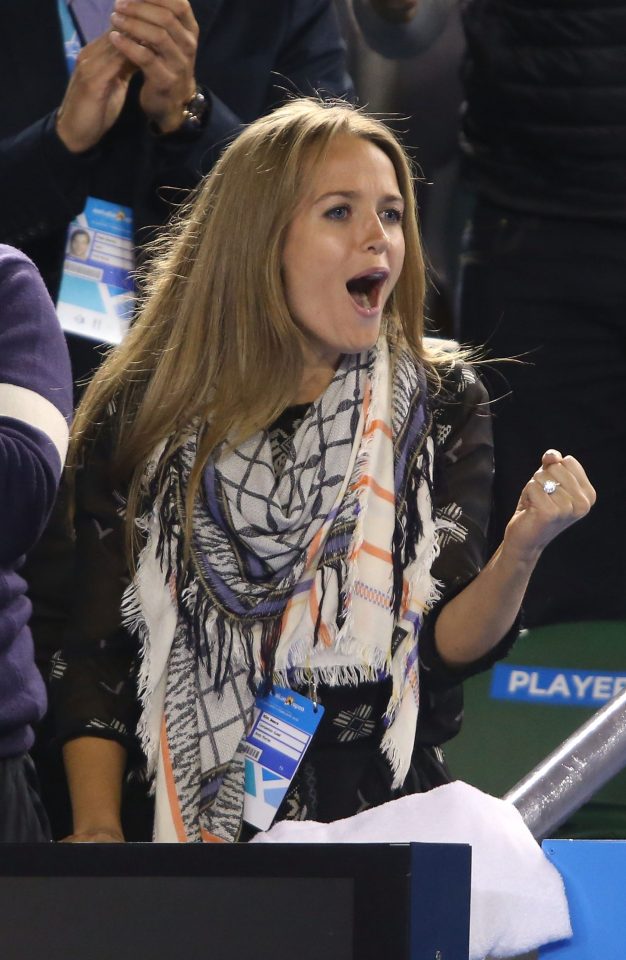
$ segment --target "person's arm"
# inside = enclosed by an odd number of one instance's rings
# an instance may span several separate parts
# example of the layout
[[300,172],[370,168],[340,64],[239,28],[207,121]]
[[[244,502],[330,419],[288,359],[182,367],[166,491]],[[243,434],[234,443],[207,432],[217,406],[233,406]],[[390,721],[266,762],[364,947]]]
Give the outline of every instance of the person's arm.
[[126,751],[118,742],[93,737],[82,737],[67,742],[62,748],[72,805],[73,833],[62,842],[124,842],[124,837],[120,817],[123,774],[126,767]]
[[83,155],[72,154],[58,137],[55,127],[56,114],[52,113],[43,117],[14,135],[0,139],[0,201],[2,208],[2,237],[5,242],[18,246],[23,246],[64,228],[83,208],[87,197],[90,176],[97,158],[94,152]]
[[402,59],[418,55],[430,47],[442,33],[450,10],[459,0],[353,0],[353,8],[356,20],[367,44],[375,52],[388,59]]
[[63,649],[53,665],[51,676],[51,701],[57,739],[62,744],[74,817],[74,828],[70,840],[121,839],[120,804],[123,779],[129,759],[132,766],[142,762],[135,734],[138,711],[134,672],[137,641],[121,627],[121,597],[129,577],[124,548],[124,527],[120,512],[121,500],[115,493],[110,474],[112,454],[112,426],[108,421],[101,429],[82,467],[75,473],[75,553],[72,606]]
[[454,364],[443,376],[442,388],[434,400],[433,412],[434,418],[433,438],[435,443],[433,489],[433,502],[438,528],[439,551],[432,568],[432,574],[439,586],[440,598],[426,614],[419,636],[420,671],[424,710],[428,708],[428,694],[438,697],[467,677],[490,667],[495,660],[505,655],[517,636],[517,622],[486,657],[454,669],[442,660],[435,642],[435,628],[442,609],[476,577],[488,559],[487,536],[490,517],[494,468],[493,457],[493,440],[489,397],[475,370],[464,364]]
[[[118,118],[126,97],[129,81],[134,69],[110,43],[107,33],[83,47],[79,54],[76,65],[58,108],[21,128],[15,129],[0,140],[0,199],[2,203],[2,235],[5,241],[17,245],[26,244],[62,228],[83,209],[89,190],[90,179],[99,158],[99,143]],[[61,42],[54,35],[49,42]]]
[[[51,700],[58,740],[63,744],[63,756],[73,813],[73,833],[66,839],[73,842],[94,841],[122,841],[121,812],[122,787],[130,758],[133,765],[142,763],[135,734],[137,710],[133,672],[134,647],[130,638],[119,630],[117,636],[105,637],[96,645],[90,637],[73,638],[62,651],[52,669]],[[94,616],[108,616],[102,603],[94,611]],[[72,626],[75,630],[78,622],[74,618]]]
[[[420,635],[420,664],[424,690],[441,691],[488,667],[507,654],[518,634],[520,607],[530,574],[543,548],[563,529],[588,510],[596,496],[581,468],[573,461],[551,452],[544,456],[544,466],[526,486],[503,543],[488,563],[486,554],[493,476],[493,447],[489,397],[473,368],[458,363],[444,377],[444,388],[435,402],[435,452],[434,501],[438,522],[440,551],[431,571],[441,586],[442,597],[426,615]],[[552,496],[544,492],[542,482],[556,471],[563,483]]]
[[9,247],[0,246],[0,532],[0,567],[12,565],[35,544],[41,534],[54,502],[67,448],[68,422],[71,415],[71,378],[68,353],[53,305],[36,268],[23,254]]
[[[510,628],[516,618],[531,575],[542,552],[557,535],[588,514],[597,497],[580,463],[570,456],[563,456],[555,449],[543,454],[541,465],[523,490],[516,510],[506,529],[503,541],[480,574],[441,610],[435,626],[435,641],[441,657],[452,667],[461,667],[488,654]],[[553,493],[545,492],[544,483],[552,481],[558,485]]]

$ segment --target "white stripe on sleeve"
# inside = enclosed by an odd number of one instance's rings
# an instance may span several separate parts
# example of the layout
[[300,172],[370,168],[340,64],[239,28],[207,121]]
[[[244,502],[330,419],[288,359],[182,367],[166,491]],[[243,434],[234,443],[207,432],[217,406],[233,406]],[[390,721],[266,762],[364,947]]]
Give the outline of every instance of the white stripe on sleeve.
[[13,418],[29,425],[45,433],[53,443],[59,456],[62,467],[65,462],[68,446],[69,432],[68,427],[64,417],[55,405],[39,394],[26,388],[10,384],[0,383],[0,416]]

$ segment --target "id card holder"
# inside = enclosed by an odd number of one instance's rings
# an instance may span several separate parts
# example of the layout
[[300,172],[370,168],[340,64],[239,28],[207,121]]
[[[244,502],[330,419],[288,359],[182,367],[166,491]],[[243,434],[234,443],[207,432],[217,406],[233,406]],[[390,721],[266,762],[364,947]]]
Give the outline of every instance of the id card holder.
[[[133,279],[135,264],[133,233],[133,217],[131,208],[89,196],[83,212],[71,222],[68,229],[60,290],[56,306],[60,324],[65,331],[104,343],[119,344],[128,329],[134,306],[135,292]],[[85,44],[85,39],[66,0],[56,0],[62,32],[68,74],[72,76],[79,52]]]
[[288,688],[276,687],[270,693],[256,700],[253,725],[244,743],[244,750],[246,754],[245,769],[244,821],[261,830],[269,829],[302,759],[322,718],[324,707]]
[[110,344],[119,344],[128,328],[134,305],[134,257],[132,209],[92,197],[88,197],[84,211],[71,222],[68,232],[62,279],[57,304],[57,313],[61,326],[65,331]]

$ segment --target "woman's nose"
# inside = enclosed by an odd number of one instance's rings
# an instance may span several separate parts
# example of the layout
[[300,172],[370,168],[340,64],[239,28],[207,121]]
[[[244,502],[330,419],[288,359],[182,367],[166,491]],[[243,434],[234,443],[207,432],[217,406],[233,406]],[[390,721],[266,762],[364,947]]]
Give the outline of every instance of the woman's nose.
[[364,245],[366,249],[370,249],[377,253],[383,252],[389,247],[389,238],[378,215],[376,215],[368,219],[364,234]]

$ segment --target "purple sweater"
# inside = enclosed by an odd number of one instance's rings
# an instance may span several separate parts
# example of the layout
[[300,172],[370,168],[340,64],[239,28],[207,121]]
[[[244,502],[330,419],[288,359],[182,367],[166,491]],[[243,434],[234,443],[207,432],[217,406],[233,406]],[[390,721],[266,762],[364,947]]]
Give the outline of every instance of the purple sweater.
[[72,383],[68,353],[53,305],[37,270],[28,258],[13,248],[0,244],[0,758],[19,755],[31,746],[33,738],[31,726],[42,717],[46,706],[45,688],[34,661],[33,643],[28,623],[32,607],[26,595],[26,583],[18,572],[24,557],[40,537],[54,502],[67,448],[68,424],[72,410]]

